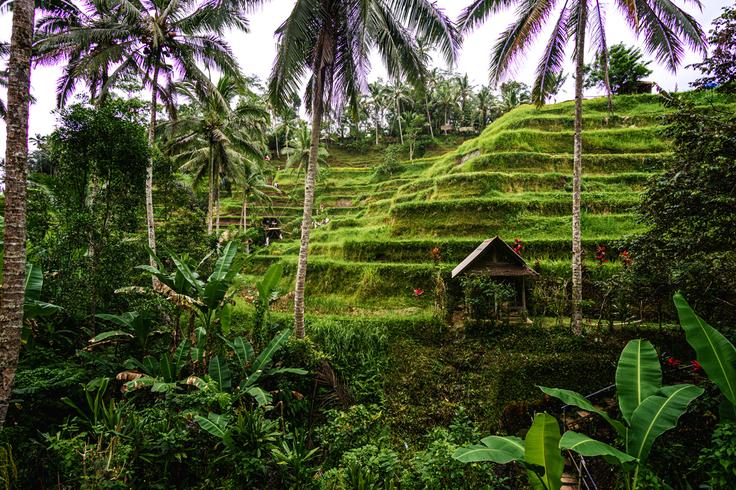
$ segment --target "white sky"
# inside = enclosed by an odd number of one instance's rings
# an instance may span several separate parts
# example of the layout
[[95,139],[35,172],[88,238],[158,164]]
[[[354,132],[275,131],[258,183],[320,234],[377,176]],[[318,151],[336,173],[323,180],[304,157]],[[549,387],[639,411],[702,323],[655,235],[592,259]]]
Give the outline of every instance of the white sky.
[[[265,6],[252,13],[250,17],[251,31],[246,34],[238,32],[229,35],[228,40],[237,56],[244,73],[256,75],[265,80],[269,74],[275,53],[275,29],[288,15],[295,0],[273,0]],[[498,35],[513,20],[513,10],[496,15],[474,32],[466,36],[456,71],[468,74],[475,85],[487,84],[490,51]],[[32,92],[38,101],[31,107],[30,134],[48,134],[54,127],[55,87],[60,71],[59,67],[40,67],[32,73]],[[602,0],[607,7],[607,33],[609,44],[624,42],[628,44],[639,44],[611,0]],[[693,70],[682,68],[675,74],[654,63],[650,66],[654,72],[649,78],[669,90],[686,89],[689,83],[697,77]],[[710,30],[711,21],[720,14],[722,7],[731,4],[730,0],[703,0],[704,7],[701,13],[690,2],[678,1],[679,5],[694,13],[706,32]],[[531,85],[539,55],[546,40],[543,35],[537,44],[519,64],[513,78]],[[471,0],[436,0],[437,4],[453,19],[457,17],[465,5],[469,4]],[[0,17],[0,39],[9,40],[11,19],[9,13]],[[385,77],[385,71],[376,60],[369,78]],[[571,98],[572,78],[570,76],[559,100]],[[0,154],[5,154],[5,135],[4,124],[0,123]],[[701,57],[689,52],[682,66],[699,61]],[[593,53],[589,52],[588,57],[592,59]]]

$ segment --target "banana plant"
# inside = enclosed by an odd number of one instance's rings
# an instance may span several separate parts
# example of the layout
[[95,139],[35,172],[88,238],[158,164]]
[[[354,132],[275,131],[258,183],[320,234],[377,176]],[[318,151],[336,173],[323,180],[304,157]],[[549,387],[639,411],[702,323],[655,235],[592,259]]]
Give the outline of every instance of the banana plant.
[[557,420],[552,416],[545,413],[539,413],[535,415],[533,423],[524,440],[511,436],[490,436],[481,440],[482,445],[475,445],[459,448],[453,453],[453,458],[465,463],[478,462],[494,462],[500,464],[507,464],[515,461],[527,470],[530,484],[534,489],[551,490],[561,490],[561,479],[564,468],[564,460],[559,448],[560,439],[560,430]]
[[116,325],[123,328],[121,329],[106,331],[99,334],[89,341],[93,345],[111,339],[132,339],[137,342],[141,350],[145,353],[147,349],[147,345],[150,338],[154,332],[153,322],[151,318],[136,311],[129,311],[119,315],[109,314],[97,314],[96,317]]
[[193,269],[184,256],[178,256],[169,251],[169,255],[174,265],[174,270],[169,272],[161,260],[149,248],[149,253],[158,266],[142,265],[137,267],[160,279],[158,280],[170,289],[175,295],[165,292],[177,304],[188,308],[196,312],[201,320],[204,327],[209,333],[219,320],[219,330],[227,331],[229,327],[230,311],[229,300],[236,292],[231,290],[235,277],[242,267],[242,259],[237,257],[237,245],[233,242],[228,242],[223,248],[222,252],[215,264],[213,271],[207,279],[203,280],[197,271],[209,256],[206,257]]
[[[241,379],[236,391],[253,397],[258,404],[262,406],[269,405],[272,400],[271,394],[261,388],[258,384],[268,377],[285,374],[307,375],[307,370],[295,368],[271,368],[273,357],[283,346],[290,336],[292,329],[286,329],[278,332],[260,354],[256,357],[252,345],[242,337],[237,337],[231,341],[221,338],[230,349]],[[231,391],[233,387],[233,375],[228,363],[221,356],[217,355],[210,359],[208,367],[208,381],[192,375],[186,382],[201,389]]]
[[116,379],[125,381],[124,390],[130,392],[144,388],[150,388],[152,392],[165,393],[175,391],[180,384],[185,384],[186,380],[181,380],[182,372],[188,363],[191,349],[188,340],[183,340],[179,345],[173,355],[165,353],[158,359],[151,356],[145,356],[141,362],[136,359],[128,359],[125,364],[128,370],[117,374]]
[[256,305],[255,324],[258,329],[263,329],[267,320],[271,303],[278,298],[278,292],[277,288],[283,274],[283,265],[280,263],[275,263],[270,266],[260,281],[255,285],[258,292],[258,296],[256,300]]
[[723,396],[720,408],[721,419],[736,420],[736,348],[728,339],[698,316],[681,294],[677,292],[673,299],[678,312],[681,325],[686,334],[686,339],[696,352],[696,358],[709,378],[720,390]]
[[43,272],[41,268],[31,263],[27,263],[26,268],[25,290],[24,303],[24,320],[28,321],[40,317],[48,316],[56,312],[61,310],[61,307],[40,300],[43,283]]
[[619,465],[627,473],[626,488],[637,489],[640,467],[645,464],[656,439],[665,432],[675,427],[681,415],[686,411],[689,404],[703,393],[703,389],[690,384],[662,386],[662,373],[657,352],[649,341],[633,340],[626,345],[620,356],[616,373],[616,386],[619,407],[623,420],[615,420],[604,411],[597,408],[588,399],[573,391],[555,388],[539,387],[544,393],[560,400],[564,403],[598,415],[611,425],[624,442],[623,451],[603,442],[595,440],[585,435],[570,431],[565,433],[560,440],[560,449],[573,451],[583,456],[602,456],[609,463]]

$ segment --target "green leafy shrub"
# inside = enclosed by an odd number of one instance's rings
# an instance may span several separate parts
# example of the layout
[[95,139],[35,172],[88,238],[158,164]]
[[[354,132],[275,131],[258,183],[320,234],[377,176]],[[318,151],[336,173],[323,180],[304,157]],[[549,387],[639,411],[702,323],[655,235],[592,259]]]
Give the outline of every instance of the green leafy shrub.
[[401,171],[402,167],[399,160],[402,148],[398,145],[390,145],[385,149],[382,163],[374,168],[374,177],[381,180],[389,178]]
[[708,476],[708,484],[710,488],[717,489],[736,488],[736,423],[731,422],[718,425],[713,433],[710,446],[702,450],[699,458],[698,465]]

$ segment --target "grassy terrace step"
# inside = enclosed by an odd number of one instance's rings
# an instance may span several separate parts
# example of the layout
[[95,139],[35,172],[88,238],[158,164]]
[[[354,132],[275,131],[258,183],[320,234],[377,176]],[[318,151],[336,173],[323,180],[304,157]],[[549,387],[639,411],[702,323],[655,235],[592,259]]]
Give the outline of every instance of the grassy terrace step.
[[[509,152],[496,152],[474,156],[468,153],[468,158],[464,161],[460,158],[450,159],[437,164],[434,168],[429,170],[429,175],[440,175],[449,173],[488,171],[529,172],[560,172],[567,173],[572,171],[573,153],[559,153],[555,154],[526,151],[511,151]],[[666,151],[649,153],[618,153],[584,154],[583,159],[583,165],[584,173],[652,172],[661,170],[664,164],[671,158],[671,153]]]
[[[573,194],[562,192],[554,193],[536,193],[500,194],[496,197],[456,199],[408,202],[395,205],[390,210],[390,218],[394,220],[421,219],[462,221],[479,217],[486,220],[502,221],[512,219],[522,214],[533,214],[541,216],[554,216],[570,214]],[[590,192],[583,195],[582,208],[585,212],[593,214],[604,214],[628,211],[640,201],[639,193],[627,192],[605,193]]]
[[[448,278],[454,264],[414,264],[379,262],[356,262],[316,257],[310,257],[307,279],[307,288],[311,294],[338,294],[360,298],[367,298],[389,296],[412,296],[415,287],[430,291],[434,289],[437,272]],[[297,256],[263,256],[255,255],[251,259],[244,269],[250,274],[262,273],[272,263],[279,262],[283,264],[287,283],[296,274]],[[541,276],[566,277],[570,274],[570,260],[540,260],[538,266]],[[614,262],[600,266],[592,262],[585,262],[591,280],[602,280],[621,270],[620,263]]]
[[[468,172],[447,175],[439,177],[419,179],[403,185],[396,190],[398,195],[408,194],[422,191],[431,190],[430,196],[435,199],[473,195],[480,197],[499,192],[531,192],[561,190],[570,191],[572,184],[572,175],[558,172],[538,173],[530,173],[518,172],[514,173],[496,172]],[[652,174],[643,172],[630,172],[617,174],[601,175],[586,175],[583,182],[583,191],[596,191],[619,192],[634,190],[642,190]]]
[[[513,236],[528,240],[546,238],[561,238],[568,239],[571,235],[571,216],[543,216],[523,215],[511,216],[505,219],[488,218],[480,214],[469,211],[453,219],[447,219],[443,216],[427,217],[408,216],[402,219],[394,219],[390,224],[391,236],[415,237],[428,236],[450,236],[454,237],[471,236]],[[593,215],[582,213],[581,221],[584,237],[615,236],[623,237],[644,231],[644,227],[636,221],[635,214],[625,214]]]
[[[485,132],[478,138],[462,145],[458,150],[457,154],[464,155],[478,149],[483,153],[496,152],[521,151],[545,153],[573,153],[573,131],[567,131],[552,132],[530,129],[517,129],[498,132]],[[663,139],[659,128],[628,128],[592,130],[583,132],[583,153],[588,154],[635,153],[652,153],[663,152],[669,150],[669,144]]]
[[[344,260],[370,262],[368,261],[417,263],[429,263],[435,260],[431,250],[438,248],[442,263],[458,264],[482,242],[483,238],[442,238],[430,239],[398,239],[355,240],[349,239],[339,242],[316,242],[310,248],[311,254],[336,258]],[[526,260],[543,259],[567,259],[571,253],[571,239],[534,239],[523,241],[522,255]],[[598,237],[583,240],[583,246],[587,257],[594,257],[597,244],[607,245],[609,258],[615,257],[617,252],[619,237]],[[506,236],[505,239],[510,243],[514,241],[514,236]],[[295,246],[290,250],[294,254],[299,248]]]
[[[574,131],[574,114],[561,114],[531,113],[523,117],[519,116],[507,119],[501,118],[492,127],[493,131],[520,129],[535,129],[547,131]],[[661,121],[662,112],[646,114],[619,114],[595,113],[584,115],[584,126],[586,130],[643,127],[657,126]]]

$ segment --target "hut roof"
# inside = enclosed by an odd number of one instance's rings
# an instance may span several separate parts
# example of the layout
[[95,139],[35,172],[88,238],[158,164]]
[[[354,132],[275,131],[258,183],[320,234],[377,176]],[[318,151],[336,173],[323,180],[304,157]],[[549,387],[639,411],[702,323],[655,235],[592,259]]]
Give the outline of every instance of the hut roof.
[[456,267],[452,270],[452,278],[456,277],[462,273],[468,271],[482,271],[492,276],[502,277],[517,276],[538,276],[538,273],[531,269],[526,263],[521,256],[514,251],[509,245],[498,236],[484,241]]

